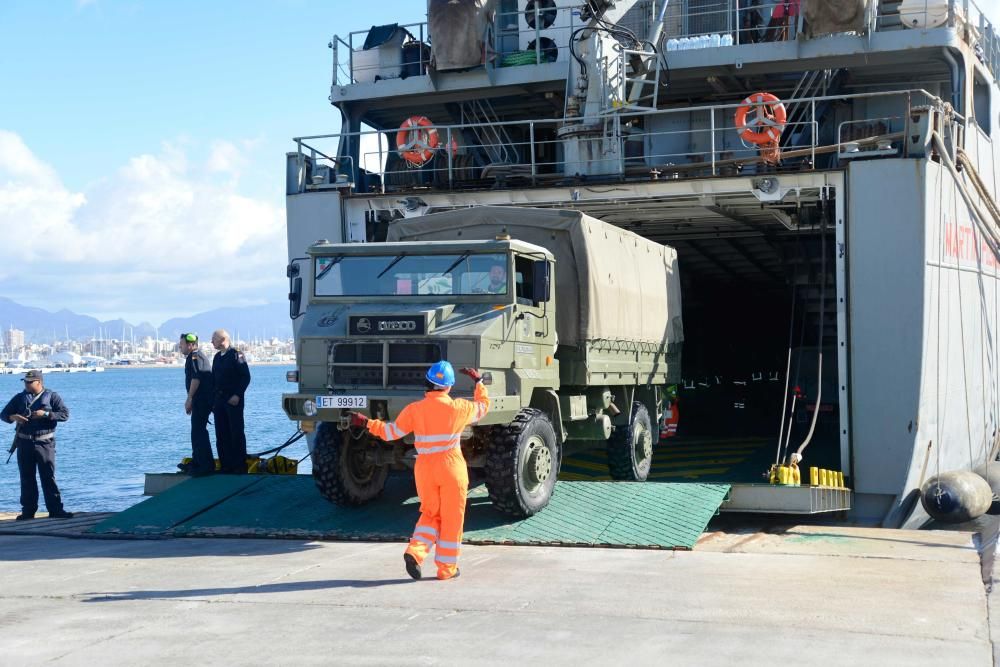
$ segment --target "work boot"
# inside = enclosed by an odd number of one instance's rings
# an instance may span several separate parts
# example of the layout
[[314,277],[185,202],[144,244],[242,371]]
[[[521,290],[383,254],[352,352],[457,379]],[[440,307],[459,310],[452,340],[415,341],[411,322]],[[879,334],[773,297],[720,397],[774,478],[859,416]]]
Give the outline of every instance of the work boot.
[[422,573],[420,565],[416,561],[415,557],[408,553],[404,554],[405,568],[410,577],[415,580],[420,580],[422,577]]
[[456,568],[455,572],[452,576],[443,578],[439,576],[439,580],[445,581],[446,580],[450,580],[458,578],[460,575],[460,569]]
[[69,519],[74,517],[74,513],[65,511],[66,510],[62,510],[55,512],[49,512],[49,518],[58,519]]
[[27,514],[23,513],[16,516],[14,520],[19,521],[33,520],[36,516],[33,514]]

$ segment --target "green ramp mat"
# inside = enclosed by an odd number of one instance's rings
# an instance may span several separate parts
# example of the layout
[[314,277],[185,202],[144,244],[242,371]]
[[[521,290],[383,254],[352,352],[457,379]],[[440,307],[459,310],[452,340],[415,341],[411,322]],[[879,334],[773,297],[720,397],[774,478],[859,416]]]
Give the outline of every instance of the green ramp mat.
[[261,481],[263,477],[246,475],[215,475],[207,477],[190,479],[113,516],[91,528],[88,532],[93,534],[151,536],[166,534],[173,527],[236,495]]
[[[691,548],[728,493],[729,484],[673,483],[559,482],[548,508],[525,520],[513,520],[493,509],[482,484],[470,490],[463,542],[474,544],[597,546],[650,548]],[[404,477],[391,477],[384,494],[377,500],[359,508],[338,508],[321,497],[310,477],[304,476],[265,476],[224,501],[215,504],[164,531],[162,535],[177,537],[241,537],[376,541],[407,541],[419,514],[419,501],[413,494],[413,481]],[[149,525],[138,513],[131,518],[139,525]]]

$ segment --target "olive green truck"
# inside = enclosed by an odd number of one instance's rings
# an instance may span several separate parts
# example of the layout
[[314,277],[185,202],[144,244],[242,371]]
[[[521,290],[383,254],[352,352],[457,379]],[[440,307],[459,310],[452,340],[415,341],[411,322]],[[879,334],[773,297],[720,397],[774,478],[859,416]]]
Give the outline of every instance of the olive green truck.
[[[313,475],[321,494],[338,505],[360,505],[380,495],[390,470],[411,469],[416,457],[411,436],[388,443],[348,426],[348,411],[358,411],[375,418],[393,420],[405,405],[424,396],[426,368],[444,358],[456,367],[475,367],[486,373],[492,404],[488,415],[464,433],[461,446],[474,480],[483,477],[494,507],[517,518],[532,515],[548,505],[563,456],[576,450],[605,448],[612,478],[639,481],[648,477],[668,386],[678,382],[683,331],[676,251],[576,211],[509,207],[478,207],[432,214],[392,223],[386,243],[352,244],[317,243],[308,249],[311,285],[297,336],[298,392],[283,395],[283,408],[290,418],[316,428],[312,445]],[[472,381],[460,375],[451,395],[471,397]],[[298,311],[302,283],[291,266],[293,310]]]

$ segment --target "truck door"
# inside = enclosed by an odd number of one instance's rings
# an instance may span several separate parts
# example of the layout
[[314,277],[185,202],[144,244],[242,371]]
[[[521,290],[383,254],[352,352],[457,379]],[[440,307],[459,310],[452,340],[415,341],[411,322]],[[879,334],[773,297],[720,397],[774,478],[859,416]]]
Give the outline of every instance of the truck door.
[[[554,355],[556,337],[555,333],[554,304],[551,300],[552,288],[552,277],[551,262],[541,257],[515,255],[513,283],[517,316],[515,343],[515,363],[518,368],[540,369],[546,367],[546,357]],[[543,283],[547,280],[549,284],[547,291]]]

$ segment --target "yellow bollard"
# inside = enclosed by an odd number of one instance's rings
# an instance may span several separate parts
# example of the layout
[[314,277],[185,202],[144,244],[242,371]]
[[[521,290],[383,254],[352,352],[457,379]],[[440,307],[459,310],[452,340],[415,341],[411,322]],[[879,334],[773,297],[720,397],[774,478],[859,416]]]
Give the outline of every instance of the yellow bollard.
[[784,485],[788,485],[789,473],[787,465],[780,465],[778,469],[778,474],[779,484]]
[[778,482],[778,466],[775,464],[771,466],[769,473],[769,483],[775,486]]
[[819,486],[820,482],[820,478],[819,471],[818,467],[812,466],[809,469],[809,477],[811,486]]
[[841,470],[839,473],[838,471],[838,488],[845,489],[846,487],[844,478],[844,474]]
[[791,468],[792,477],[791,481],[792,485],[797,486],[801,486],[801,473],[799,467],[796,465],[792,465]]
[[829,474],[828,470],[824,469],[820,469],[820,486],[825,487],[829,486]]

